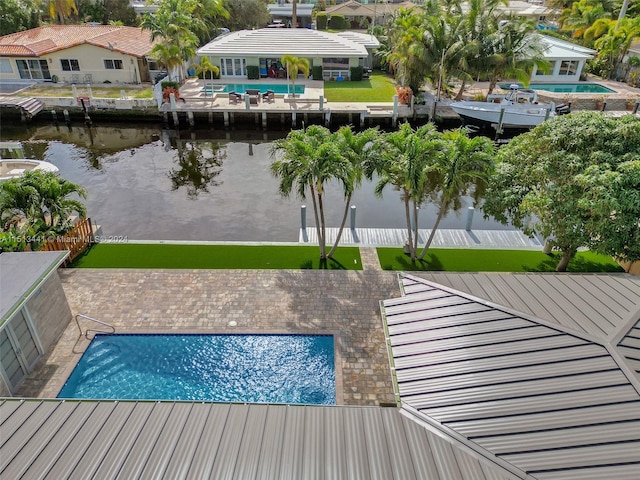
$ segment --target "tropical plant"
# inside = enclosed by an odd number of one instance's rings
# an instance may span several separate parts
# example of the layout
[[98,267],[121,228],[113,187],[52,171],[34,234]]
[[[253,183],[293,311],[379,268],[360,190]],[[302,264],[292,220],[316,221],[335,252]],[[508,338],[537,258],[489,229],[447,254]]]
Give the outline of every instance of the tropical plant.
[[3,232],[19,225],[34,236],[66,233],[72,226],[70,217],[73,213],[77,213],[82,217],[86,216],[86,209],[83,203],[75,197],[86,198],[86,190],[81,186],[73,183],[52,172],[43,172],[37,171],[26,172],[23,176],[0,183],[0,226]]
[[292,93],[289,95],[295,97],[295,81],[298,77],[299,71],[302,71],[306,79],[309,75],[310,69],[309,59],[301,57],[297,57],[287,54],[285,54],[281,59],[282,64],[284,65],[287,72],[287,75],[291,82],[291,87]]
[[558,117],[540,125],[530,132],[518,136],[497,152],[497,168],[485,195],[484,212],[504,223],[509,223],[531,235],[538,234],[548,239],[549,245],[561,251],[562,256],[555,270],[564,271],[579,247],[586,247],[630,261],[640,258],[640,225],[640,174],[640,120],[628,114],[617,119],[586,111]]
[[407,239],[406,248],[412,260],[416,259],[418,240],[418,208],[424,201],[429,193],[428,171],[442,153],[444,146],[440,135],[432,124],[428,124],[415,130],[406,122],[397,131],[386,134],[383,139],[381,160],[375,169],[379,179],[375,187],[375,195],[382,196],[383,189],[388,185],[392,185],[394,189],[400,192],[405,209],[405,218],[407,230]]
[[293,190],[300,199],[306,199],[307,191],[311,195],[318,238],[321,260],[327,260],[326,243],[326,229],[324,205],[325,199],[325,185],[333,179],[347,185],[352,168],[348,159],[341,154],[329,130],[321,126],[313,125],[304,130],[295,130],[290,132],[285,139],[276,140],[272,146],[271,154],[274,159],[270,168],[272,174],[280,179],[279,191],[282,196],[289,197]]
[[229,18],[225,25],[227,27],[233,31],[245,29],[259,28],[265,26],[270,22],[271,16],[266,3],[261,0],[227,0],[225,3],[229,13]]
[[618,78],[620,67],[633,41],[640,37],[640,16],[632,19],[624,18],[620,21],[614,22],[607,33],[599,38],[593,43],[598,52],[598,58],[606,65],[603,69],[607,77],[612,78]]
[[341,179],[345,200],[345,206],[341,223],[334,244],[327,257],[331,258],[339,244],[349,211],[352,196],[357,187],[359,187],[365,175],[370,178],[380,159],[380,141],[381,135],[378,129],[369,129],[355,134],[351,126],[343,126],[334,134],[332,141],[336,144],[340,155],[349,162],[348,175]]
[[78,15],[78,10],[74,0],[48,0],[47,7],[50,18],[55,21],[61,24],[64,24],[66,19],[73,15],[73,14]]
[[431,200],[438,206],[438,214],[425,245],[417,259],[423,259],[431,245],[442,218],[450,210],[457,211],[462,207],[461,196],[473,194],[476,204],[481,197],[494,170],[494,147],[490,139],[481,136],[470,138],[465,128],[456,130],[448,131],[443,134],[444,146],[444,153],[435,157],[435,161],[430,168],[428,174],[428,182]]
[[582,38],[587,30],[594,24],[596,20],[603,18],[611,18],[611,9],[607,9],[601,0],[580,0],[573,3],[570,8],[564,10],[561,15],[559,22],[563,30],[570,32],[573,38]]
[[426,65],[422,60],[421,50],[422,46],[421,40],[422,32],[420,26],[420,17],[414,13],[413,9],[400,8],[393,14],[388,29],[388,39],[389,49],[386,55],[386,60],[398,83],[403,87],[407,86],[417,93],[424,82]]
[[30,29],[39,26],[40,22],[39,2],[36,3],[37,0],[0,0],[0,9],[2,21],[0,21],[0,36]]
[[208,57],[204,56],[200,58],[200,63],[196,67],[196,73],[199,77],[201,74],[205,80],[208,74],[211,75],[210,79],[212,80],[220,75],[220,71],[219,67],[215,65],[210,61]]

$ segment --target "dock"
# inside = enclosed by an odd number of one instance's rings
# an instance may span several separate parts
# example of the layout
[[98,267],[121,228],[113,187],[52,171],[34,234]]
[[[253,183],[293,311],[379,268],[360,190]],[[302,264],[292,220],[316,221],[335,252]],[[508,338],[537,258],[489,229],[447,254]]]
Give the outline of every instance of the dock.
[[[437,229],[432,245],[436,248],[463,248],[540,250],[544,244],[536,238],[530,238],[521,231],[517,230],[476,230],[454,229]],[[340,244],[345,245],[370,246],[403,246],[407,237],[406,228],[344,228]],[[318,238],[316,227],[308,227],[299,231],[299,243],[317,244]],[[334,244],[339,228],[326,228],[327,244]],[[419,229],[419,245],[424,245],[430,235],[431,229]]]

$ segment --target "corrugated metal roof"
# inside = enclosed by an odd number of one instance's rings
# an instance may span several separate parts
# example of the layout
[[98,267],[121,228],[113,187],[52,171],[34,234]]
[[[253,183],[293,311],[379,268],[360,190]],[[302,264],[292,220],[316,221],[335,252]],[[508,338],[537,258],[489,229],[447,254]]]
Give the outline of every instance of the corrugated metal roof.
[[617,344],[617,349],[625,359],[627,364],[634,373],[640,382],[640,312],[637,319],[633,324],[631,328],[626,332],[622,338]]
[[50,252],[5,252],[0,255],[0,293],[0,326],[4,323],[14,311],[18,309],[44,280],[53,271],[61,264],[68,255],[69,251],[52,251]]
[[334,407],[192,403],[44,400],[5,399],[0,405],[0,477],[13,479],[52,478],[94,478],[189,479],[193,478],[266,479],[351,479],[355,478],[388,480],[437,479],[500,479],[515,478],[508,471],[469,450],[463,445],[413,421],[397,409],[376,407]]
[[301,57],[367,57],[367,52],[365,47],[346,38],[331,33],[303,28],[294,29],[284,28],[266,28],[254,30],[242,30],[217,37],[197,51],[198,55],[204,55],[229,57],[238,56],[274,56],[279,57],[286,54]]
[[[606,339],[627,323],[630,317],[640,309],[640,277],[622,274],[532,274],[470,273],[417,273],[416,276],[472,295],[557,324],[578,334],[587,334]],[[419,284],[407,285],[407,294],[427,287]]]
[[[405,297],[384,301],[383,306],[400,398],[405,406],[452,435],[462,435],[472,447],[478,448],[537,478],[636,478],[640,467],[640,383],[621,369],[622,359],[613,356],[605,341],[585,334],[571,333],[571,329],[496,306],[474,297],[404,273],[401,277]],[[562,302],[551,289],[576,302],[577,317],[589,317],[608,303],[603,295],[587,308],[579,305],[580,293],[571,296],[564,277],[545,277],[542,284],[535,276],[500,276],[498,283],[487,276],[448,276],[450,284],[492,294],[509,300],[511,304],[533,306],[549,314]],[[611,282],[614,277],[605,277],[613,293],[632,292],[637,285]],[[504,293],[500,289],[513,284],[513,277],[517,277],[516,287]],[[599,281],[584,276],[569,285],[581,285],[581,281]],[[571,316],[569,308],[557,314]]]

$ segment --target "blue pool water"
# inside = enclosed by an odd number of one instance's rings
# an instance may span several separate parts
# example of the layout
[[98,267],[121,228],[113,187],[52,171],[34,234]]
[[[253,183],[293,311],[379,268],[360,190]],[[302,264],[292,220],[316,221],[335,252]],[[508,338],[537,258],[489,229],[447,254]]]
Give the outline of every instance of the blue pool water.
[[[213,91],[226,93],[231,92],[235,92],[243,94],[248,89],[258,89],[264,94],[267,90],[271,90],[278,94],[286,94],[292,91],[290,84],[278,84],[236,83],[231,84],[213,84]],[[305,90],[305,86],[300,84],[295,86],[295,94],[303,94]],[[206,93],[211,93],[211,89],[209,85],[205,89]]]
[[[597,83],[531,83],[528,88],[534,90],[542,90],[555,93],[616,93],[615,91]],[[504,83],[499,85],[500,88],[508,90],[511,84]],[[517,84],[522,88],[524,88],[521,84]]]
[[58,398],[175,400],[229,402],[304,404],[336,404],[333,335],[179,335],[117,334],[95,336],[60,392]]

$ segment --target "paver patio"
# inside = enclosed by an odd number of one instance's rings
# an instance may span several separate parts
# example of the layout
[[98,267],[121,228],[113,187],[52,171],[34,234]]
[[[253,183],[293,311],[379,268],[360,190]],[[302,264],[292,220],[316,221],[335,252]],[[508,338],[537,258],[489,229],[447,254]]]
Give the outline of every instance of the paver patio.
[[[363,271],[227,270],[175,270],[61,269],[60,277],[73,314],[83,313],[114,325],[117,332],[304,333],[332,333],[336,340],[336,386],[338,403],[361,405],[389,404],[394,402],[393,389],[379,306],[379,300],[400,295],[395,273],[370,270]],[[55,397],[81,355],[72,353],[80,332],[73,320],[45,362],[31,374],[18,392],[19,396],[47,398]],[[89,342],[83,339],[76,345],[83,350]],[[228,325],[230,321],[238,322],[234,328]]]

